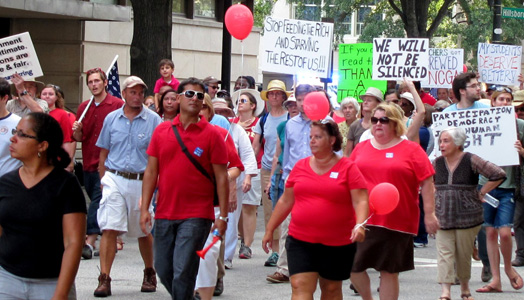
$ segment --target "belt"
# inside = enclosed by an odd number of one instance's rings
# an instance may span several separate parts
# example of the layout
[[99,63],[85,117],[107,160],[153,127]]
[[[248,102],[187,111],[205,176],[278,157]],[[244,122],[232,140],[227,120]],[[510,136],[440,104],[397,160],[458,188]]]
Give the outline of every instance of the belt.
[[144,173],[139,173],[123,172],[107,168],[106,167],[106,171],[113,173],[118,176],[124,177],[124,178],[132,180],[142,180],[144,176]]

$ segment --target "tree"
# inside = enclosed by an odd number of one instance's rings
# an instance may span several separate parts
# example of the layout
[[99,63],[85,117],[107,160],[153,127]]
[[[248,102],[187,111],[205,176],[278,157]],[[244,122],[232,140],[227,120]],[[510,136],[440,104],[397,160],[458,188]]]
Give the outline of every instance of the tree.
[[130,0],[133,8],[133,37],[130,50],[131,64],[131,74],[138,76],[152,89],[159,76],[157,65],[160,60],[164,58],[172,59],[171,44],[172,20],[172,0]]
[[263,28],[263,23],[266,16],[271,15],[274,5],[276,2],[276,0],[255,0],[254,7],[254,26],[258,27]]

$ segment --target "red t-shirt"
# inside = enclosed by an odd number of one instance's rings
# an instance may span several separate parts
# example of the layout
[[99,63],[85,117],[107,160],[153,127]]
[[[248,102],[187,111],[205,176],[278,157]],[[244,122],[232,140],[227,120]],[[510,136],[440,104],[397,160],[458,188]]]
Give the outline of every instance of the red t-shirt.
[[386,215],[373,215],[368,222],[368,225],[374,225],[402,232],[409,233],[416,235],[418,231],[419,218],[418,195],[420,183],[429,177],[435,174],[433,167],[425,152],[422,149],[419,144],[406,140],[388,149],[380,150],[372,146],[371,140],[357,144],[350,157],[360,169],[368,184],[368,189],[370,193],[375,186],[380,183],[387,182],[392,184],[398,189],[400,197],[398,206],[390,213]]
[[426,103],[432,106],[434,106],[436,102],[436,99],[430,94],[423,91],[420,92],[421,101],[424,103]]
[[322,175],[316,174],[310,166],[310,157],[297,161],[286,182],[286,188],[293,188],[295,200],[291,213],[292,217],[289,226],[289,235],[299,240],[311,243],[319,243],[331,246],[338,246],[350,244],[351,232],[356,223],[356,219],[350,191],[354,189],[365,189],[367,185],[363,176],[355,164],[345,157],[341,158],[329,171]]
[[154,91],[155,95],[157,93],[159,93],[161,87],[169,85],[173,90],[177,91],[177,89],[179,85],[179,81],[172,75],[171,76],[171,80],[169,83],[167,82],[162,78],[158,79],[155,84]]
[[238,168],[242,173],[244,170],[244,166],[240,159],[239,155],[233,140],[230,133],[229,135],[227,130],[219,126],[215,126],[215,127],[219,132],[221,135],[223,140],[227,137],[226,141],[225,139],[226,145],[228,162],[227,169],[236,168]]
[[63,143],[66,143],[73,142],[72,133],[72,124],[69,117],[67,112],[64,110],[60,108],[56,108],[48,113],[59,123],[63,133]]
[[[255,132],[253,130],[253,129],[256,125],[258,122],[259,118],[255,117],[253,122],[245,128],[244,129],[246,132],[249,138],[252,144],[255,136]],[[259,152],[256,158],[257,162],[257,168],[260,169],[261,167],[261,162],[263,154],[264,154],[263,147],[261,147]],[[231,120],[231,123],[238,123],[239,121],[239,117],[236,117]]]
[[[97,141],[105,118],[109,113],[123,106],[124,102],[119,98],[113,96],[108,93],[104,100],[97,105],[93,102],[90,106],[83,120],[81,121],[82,125],[82,147],[83,169],[88,172],[95,172],[98,170],[98,166],[100,153],[100,148],[95,145]],[[76,119],[79,120],[82,114],[90,100],[87,100],[80,104],[77,111],[77,115]]]
[[158,185],[158,195],[155,219],[179,220],[191,218],[202,218],[214,220],[214,211],[213,207],[214,189],[213,183],[200,172],[194,166],[183,152],[172,129],[172,125],[176,126],[185,145],[190,153],[203,167],[213,177],[212,163],[226,165],[228,161],[227,150],[223,137],[217,129],[203,118],[196,124],[191,124],[185,131],[179,120],[180,114],[171,122],[163,122],[155,129],[146,154],[157,158],[159,174]]

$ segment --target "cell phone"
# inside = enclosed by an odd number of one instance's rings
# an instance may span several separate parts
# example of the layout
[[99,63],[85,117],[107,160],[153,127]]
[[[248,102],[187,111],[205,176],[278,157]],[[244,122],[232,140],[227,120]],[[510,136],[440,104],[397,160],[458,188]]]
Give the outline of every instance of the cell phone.
[[496,208],[499,206],[499,200],[490,195],[491,194],[486,193],[483,198],[484,201],[493,207]]

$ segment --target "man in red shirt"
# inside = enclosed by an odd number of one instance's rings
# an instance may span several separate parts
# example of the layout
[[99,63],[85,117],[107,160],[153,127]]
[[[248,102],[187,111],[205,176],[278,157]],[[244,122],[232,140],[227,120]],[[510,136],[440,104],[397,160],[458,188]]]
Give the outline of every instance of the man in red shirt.
[[[96,247],[96,242],[97,236],[101,233],[97,221],[97,212],[102,195],[100,185],[100,179],[98,171],[100,148],[95,145],[103,125],[105,117],[111,112],[121,107],[125,103],[121,99],[113,96],[107,93],[107,77],[104,71],[99,68],[95,68],[87,71],[86,83],[93,96],[92,104],[90,100],[85,101],[78,107],[76,120],[73,124],[73,138],[78,142],[82,142],[82,151],[85,189],[90,199],[90,203],[87,216],[86,244],[83,249],[82,256],[85,259],[92,259],[93,251]],[[87,109],[84,119],[80,120],[81,115]]]
[[[148,210],[154,190],[158,182],[158,196],[155,217],[155,235],[154,246],[155,268],[163,284],[174,299],[192,299],[199,263],[196,251],[203,248],[214,218],[213,200],[215,191],[218,196],[220,215],[215,222],[214,226],[223,237],[227,226],[229,188],[227,170],[228,157],[224,140],[216,128],[199,115],[203,105],[204,95],[204,84],[196,78],[189,78],[181,83],[178,88],[177,102],[180,108],[180,114],[171,122],[164,122],[155,129],[147,153],[149,157],[143,180],[140,224],[143,232],[148,232],[148,228],[151,224],[151,216]],[[201,166],[202,172],[189,159],[188,154]],[[175,136],[175,129],[179,134],[182,145]],[[183,150],[184,145],[187,152]]]

